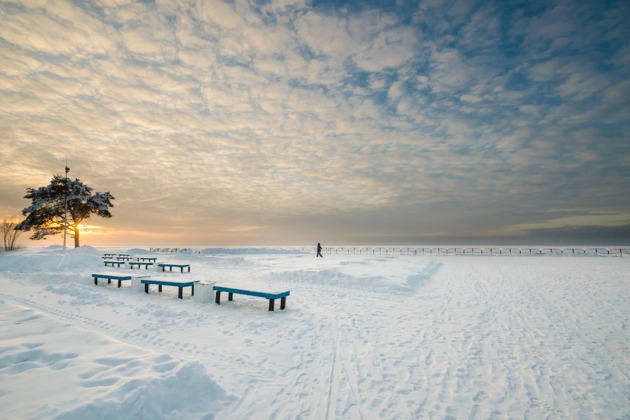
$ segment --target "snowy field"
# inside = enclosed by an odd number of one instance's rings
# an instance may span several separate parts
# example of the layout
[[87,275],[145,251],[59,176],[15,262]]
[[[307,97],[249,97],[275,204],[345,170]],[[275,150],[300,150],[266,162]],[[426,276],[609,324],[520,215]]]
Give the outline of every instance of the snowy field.
[[[59,247],[30,248],[0,255],[0,411],[5,419],[126,419],[420,419],[429,418],[630,419],[630,257],[567,256],[427,256],[327,255],[322,259],[306,253],[259,253],[237,250],[211,254],[152,254],[146,249],[84,247],[63,252]],[[111,271],[171,278],[216,281],[218,285],[291,291],[285,311],[268,312],[266,299],[236,295],[233,302],[200,301],[185,288],[183,300],[177,299],[177,288],[152,289],[150,294],[102,281],[95,287],[90,274]],[[191,264],[191,273],[144,271],[104,267],[100,256],[109,251],[144,257],[154,255],[162,262]]]

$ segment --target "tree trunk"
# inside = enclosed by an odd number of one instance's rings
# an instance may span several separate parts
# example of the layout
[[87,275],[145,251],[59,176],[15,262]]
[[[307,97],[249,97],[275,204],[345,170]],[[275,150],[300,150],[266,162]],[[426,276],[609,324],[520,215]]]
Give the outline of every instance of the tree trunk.
[[78,224],[74,229],[74,238],[75,248],[77,248],[80,246],[79,241],[79,231]]

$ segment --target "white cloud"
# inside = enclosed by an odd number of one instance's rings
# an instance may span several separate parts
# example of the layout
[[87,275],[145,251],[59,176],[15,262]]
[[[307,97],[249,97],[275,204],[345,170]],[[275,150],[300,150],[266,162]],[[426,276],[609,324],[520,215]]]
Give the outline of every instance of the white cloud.
[[242,28],[246,25],[244,19],[232,5],[221,0],[196,0],[196,8],[199,17],[200,17],[207,22],[210,22],[226,30],[238,28]]
[[284,12],[288,10],[299,10],[307,8],[307,0],[273,0],[262,4],[262,7],[265,12],[273,14],[276,13]]
[[465,94],[461,96],[461,99],[466,102],[474,103],[478,103],[484,100],[480,97],[479,96],[467,94]]
[[434,65],[430,76],[431,86],[433,90],[437,92],[467,90],[472,79],[473,75],[473,69],[467,65],[459,52],[453,49],[448,49],[441,51],[437,51],[432,54]]
[[[260,226],[275,215],[296,215],[313,211],[329,214],[400,206],[423,208],[428,203],[467,203],[481,210],[486,202],[501,203],[501,196],[513,196],[514,204],[502,203],[504,210],[527,204],[528,189],[535,189],[537,198],[554,200],[554,186],[544,186],[548,173],[576,173],[581,168],[603,168],[607,159],[622,159],[627,150],[615,143],[620,156],[612,157],[591,143],[605,132],[597,124],[624,127],[628,110],[627,53],[621,47],[603,63],[614,70],[604,71],[594,63],[605,54],[574,49],[571,56],[557,52],[575,46],[570,17],[564,17],[559,28],[546,28],[559,13],[520,20],[512,31],[504,31],[505,19],[492,6],[477,8],[471,2],[423,3],[414,19],[423,25],[402,24],[396,14],[373,9],[355,12],[311,7],[302,2],[199,1],[178,3],[104,2],[95,10],[60,1],[44,5],[56,11],[8,9],[0,4],[2,55],[0,62],[0,122],[2,141],[12,145],[1,157],[0,176],[13,182],[24,182],[6,174],[24,172],[27,182],[39,182],[69,154],[76,176],[107,185],[118,198],[122,214],[137,204],[180,224],[188,218],[209,227],[208,214],[230,226]],[[25,152],[45,140],[60,145],[53,151]],[[501,41],[511,48],[512,57],[500,55]],[[542,30],[532,34],[526,24]]]
[[414,46],[413,34],[409,33],[380,33],[367,48],[362,49],[353,57],[356,63],[362,68],[367,71],[376,72],[391,68],[399,67],[412,58],[417,52]]
[[305,44],[318,55],[322,54],[338,60],[350,56],[358,46],[357,42],[349,35],[346,29],[347,23],[345,19],[338,17],[321,15],[314,12],[309,12],[295,20],[295,25],[297,33]]

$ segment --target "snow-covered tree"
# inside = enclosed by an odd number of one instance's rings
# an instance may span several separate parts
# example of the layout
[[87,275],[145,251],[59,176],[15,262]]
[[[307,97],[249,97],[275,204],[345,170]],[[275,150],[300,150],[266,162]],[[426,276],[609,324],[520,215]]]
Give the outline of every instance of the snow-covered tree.
[[32,205],[22,210],[22,214],[27,217],[21,223],[16,226],[17,230],[26,231],[33,230],[34,232],[30,239],[46,239],[46,236],[63,233],[64,225],[65,203],[67,202],[68,215],[67,220],[67,233],[74,237],[75,247],[79,247],[79,228],[81,223],[89,218],[92,213],[108,219],[112,216],[108,208],[113,207],[111,202],[114,198],[109,192],[92,194],[93,189],[83,184],[79,179],[71,180],[54,174],[50,185],[37,189],[27,188],[27,193],[24,198],[32,200]]

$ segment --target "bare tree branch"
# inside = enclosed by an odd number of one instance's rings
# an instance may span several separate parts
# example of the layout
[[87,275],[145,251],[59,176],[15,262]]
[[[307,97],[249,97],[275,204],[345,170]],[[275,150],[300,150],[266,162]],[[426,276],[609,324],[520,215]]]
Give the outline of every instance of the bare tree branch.
[[22,231],[15,229],[17,225],[13,220],[9,218],[5,218],[3,222],[0,226],[0,232],[3,237],[4,251],[10,251],[21,248],[15,244],[22,233]]

